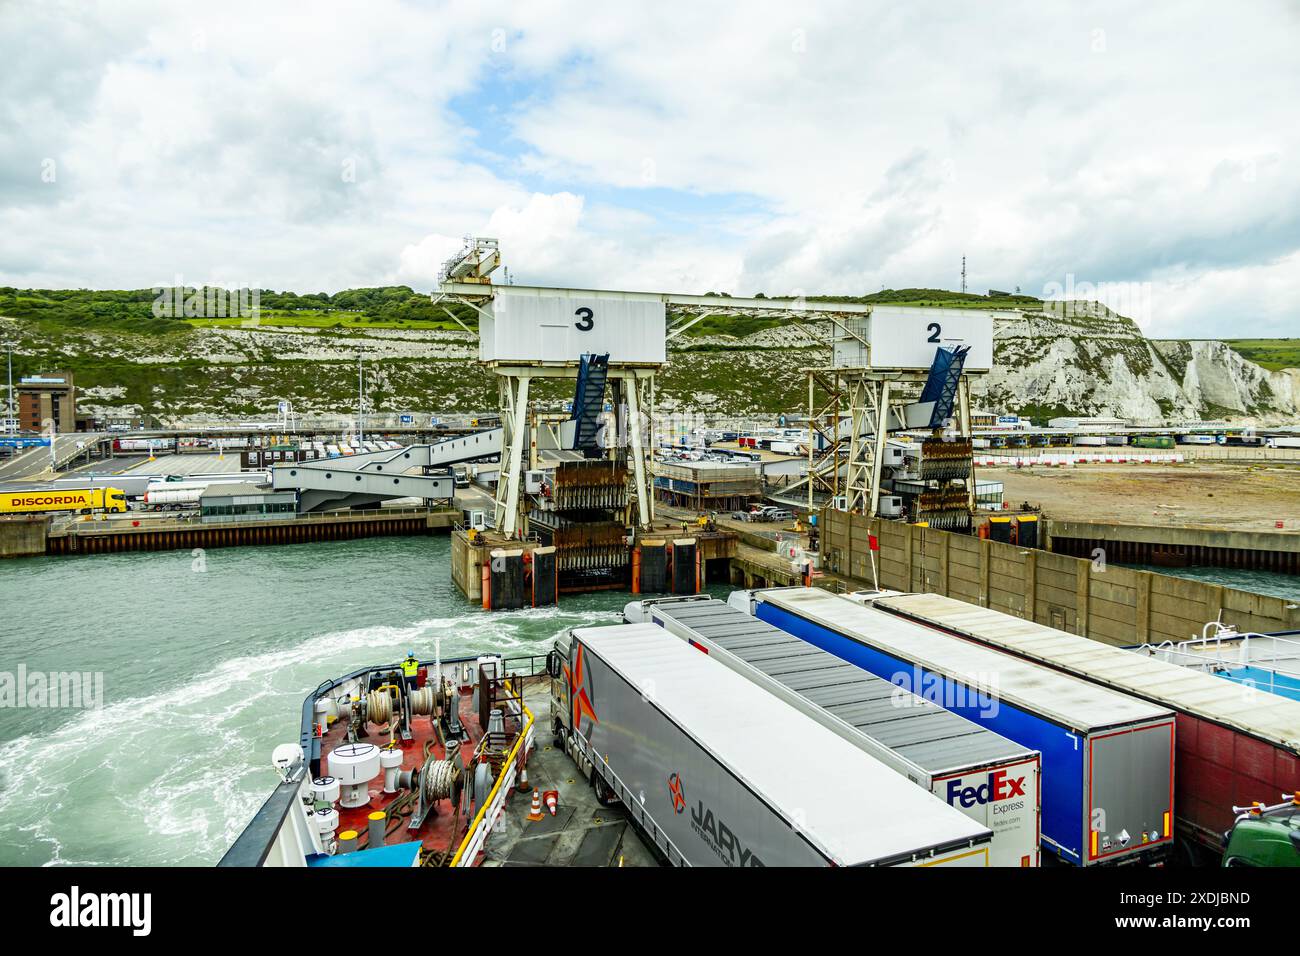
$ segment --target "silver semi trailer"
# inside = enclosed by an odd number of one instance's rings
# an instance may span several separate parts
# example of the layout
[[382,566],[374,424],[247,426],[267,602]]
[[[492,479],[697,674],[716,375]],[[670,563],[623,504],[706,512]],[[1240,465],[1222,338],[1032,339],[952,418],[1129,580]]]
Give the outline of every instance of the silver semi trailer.
[[991,866],[1030,867],[1039,864],[1039,753],[976,724],[721,601],[701,596],[650,600],[630,605],[624,615],[659,625],[796,708],[995,833],[990,854]]
[[696,866],[987,866],[992,832],[912,784],[858,748],[738,674],[651,624],[575,629],[557,640],[552,705],[555,731],[602,795],[615,795],[670,864]]

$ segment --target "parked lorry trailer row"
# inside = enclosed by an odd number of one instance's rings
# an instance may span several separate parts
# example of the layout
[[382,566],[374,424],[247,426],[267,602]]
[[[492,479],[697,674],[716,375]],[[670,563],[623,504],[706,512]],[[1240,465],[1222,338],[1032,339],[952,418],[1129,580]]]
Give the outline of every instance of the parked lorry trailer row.
[[1041,829],[1043,847],[1071,864],[1154,862],[1165,857],[1174,840],[1174,716],[1171,710],[893,615],[848,597],[808,587],[753,592],[751,605],[754,615],[882,678],[893,681],[986,728],[1042,753],[1042,804]]
[[557,639],[551,664],[553,729],[599,792],[617,795],[634,821],[670,864],[696,866],[988,866],[992,830],[941,802],[810,717],[653,624],[628,624],[574,629]]
[[883,611],[1041,665],[1173,711],[1177,716],[1177,750],[1175,766],[1177,821],[1180,831],[1217,858],[1222,848],[1222,834],[1234,824],[1234,806],[1271,803],[1300,789],[1300,702],[1233,683],[1223,679],[999,612],[930,593],[883,597],[873,603]]
[[624,619],[654,623],[765,689],[993,832],[990,866],[1037,867],[1039,859],[1039,753],[992,732],[723,602],[702,595],[650,600],[629,604]]
[[47,484],[50,490],[58,490],[82,488],[88,489],[113,487],[123,492],[128,499],[139,499],[145,492],[150,481],[155,480],[153,476],[143,476],[128,474],[118,474],[99,477],[91,475],[79,475],[75,477],[55,479]]

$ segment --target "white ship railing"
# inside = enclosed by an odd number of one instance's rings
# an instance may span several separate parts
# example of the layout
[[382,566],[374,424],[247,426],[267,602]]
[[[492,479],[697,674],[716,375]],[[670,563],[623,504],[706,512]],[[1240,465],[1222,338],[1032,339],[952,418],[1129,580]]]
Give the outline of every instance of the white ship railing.
[[[1256,632],[1241,632],[1210,621],[1200,637],[1176,643],[1170,640],[1155,644],[1143,644],[1133,649],[1169,663],[1210,673],[1235,682],[1276,692],[1278,675],[1300,678],[1300,641]],[[1235,667],[1250,667],[1267,672],[1269,677],[1265,682],[1254,676],[1240,677],[1226,672]],[[1217,631],[1211,635],[1208,630],[1217,625]]]
[[521,691],[519,704],[524,718],[523,727],[517,738],[487,799],[478,812],[450,863],[452,867],[473,867],[486,841],[502,814],[506,799],[516,783],[519,767],[533,747],[534,727],[534,717],[531,711],[523,702]]

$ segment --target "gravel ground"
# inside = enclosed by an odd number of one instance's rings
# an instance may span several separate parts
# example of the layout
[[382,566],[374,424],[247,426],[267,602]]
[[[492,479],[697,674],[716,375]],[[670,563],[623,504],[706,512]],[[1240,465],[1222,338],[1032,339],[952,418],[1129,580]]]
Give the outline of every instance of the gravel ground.
[[1275,523],[1283,520],[1285,530],[1300,532],[1300,467],[1291,465],[1188,463],[1180,465],[1084,465],[1065,468],[979,468],[976,473],[981,480],[1003,480],[1006,500],[1015,507],[1024,500],[1041,507],[1049,518],[1110,521],[1140,524],[1167,524],[1250,530],[1276,530]]

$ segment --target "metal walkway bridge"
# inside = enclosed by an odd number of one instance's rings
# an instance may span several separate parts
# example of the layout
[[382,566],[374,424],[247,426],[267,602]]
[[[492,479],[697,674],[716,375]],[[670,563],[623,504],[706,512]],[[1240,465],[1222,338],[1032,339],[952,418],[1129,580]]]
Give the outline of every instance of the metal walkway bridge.
[[374,505],[384,500],[409,497],[450,501],[454,493],[454,478],[449,474],[424,474],[430,468],[449,468],[453,465],[501,454],[502,430],[498,428],[432,443],[329,459],[280,464],[271,469],[274,490],[296,490],[299,494],[299,510],[305,512],[334,508]]

